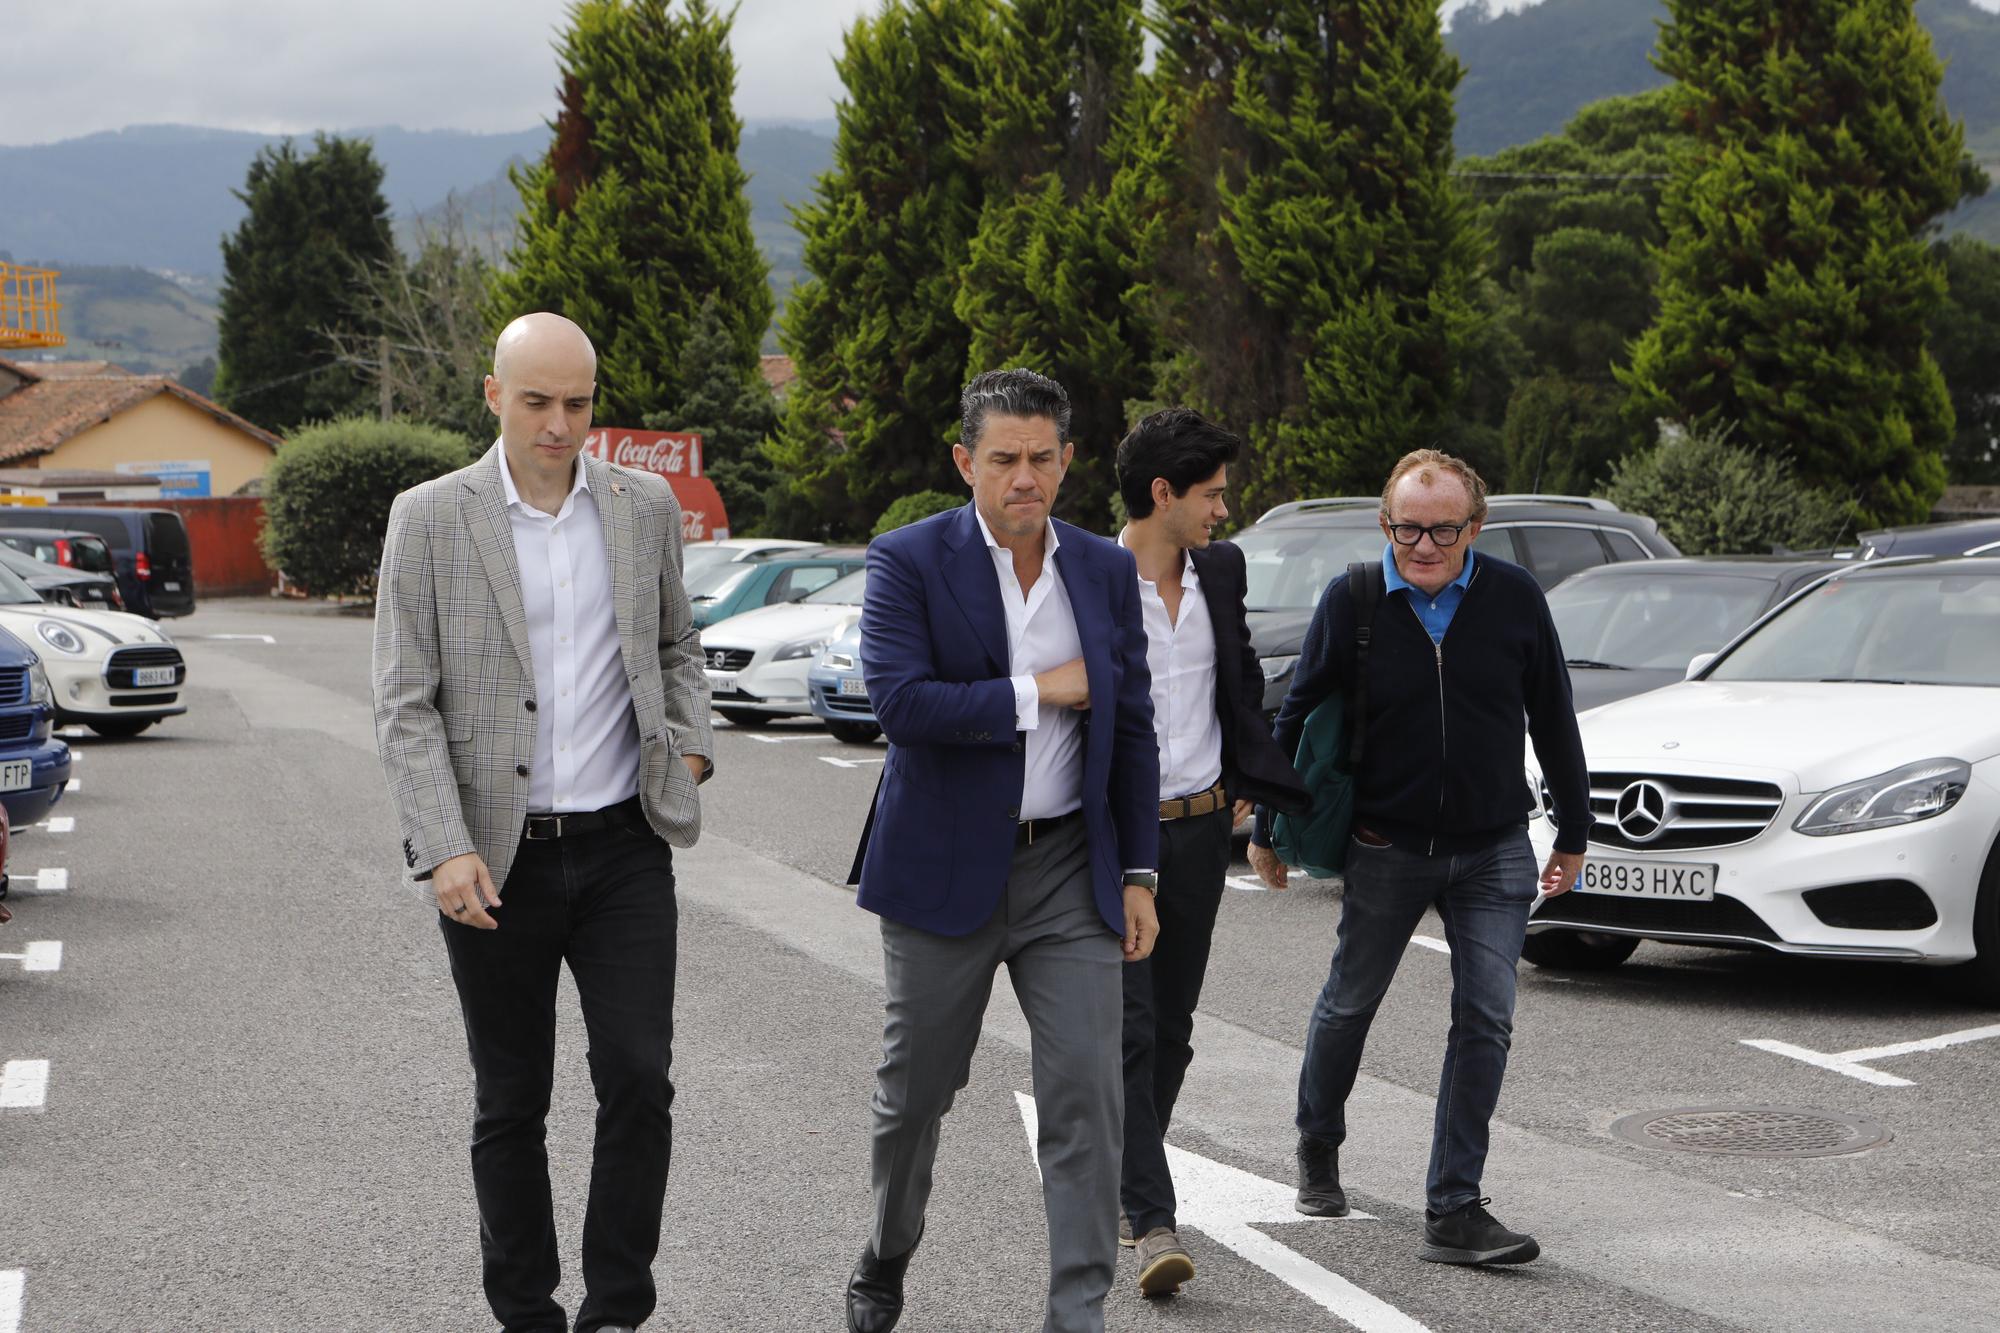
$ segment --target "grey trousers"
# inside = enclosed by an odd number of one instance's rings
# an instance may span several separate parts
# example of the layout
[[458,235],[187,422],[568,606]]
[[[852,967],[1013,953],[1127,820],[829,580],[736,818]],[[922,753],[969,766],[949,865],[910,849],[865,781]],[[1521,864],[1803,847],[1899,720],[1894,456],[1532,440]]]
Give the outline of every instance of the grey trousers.
[[997,967],[1004,962],[1031,1030],[1033,1079],[1051,1260],[1044,1333],[1102,1333],[1104,1300],[1114,1278],[1123,1116],[1121,946],[1095,908],[1083,826],[1079,821],[1016,851],[1003,901],[991,919],[966,937],[941,936],[885,919],[881,922],[887,989],[883,1052],[873,1104],[874,1253],[891,1258],[907,1252],[921,1235],[942,1119],[966,1084]]

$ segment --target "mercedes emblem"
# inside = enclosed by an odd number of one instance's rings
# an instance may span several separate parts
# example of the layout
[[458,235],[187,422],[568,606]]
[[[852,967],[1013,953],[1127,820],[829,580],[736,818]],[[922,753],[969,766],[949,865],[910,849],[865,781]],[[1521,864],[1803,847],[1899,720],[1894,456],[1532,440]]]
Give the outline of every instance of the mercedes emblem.
[[1618,798],[1615,809],[1615,823],[1627,838],[1635,843],[1648,843],[1661,835],[1667,824],[1669,801],[1666,790],[1656,782],[1641,779],[1628,785]]

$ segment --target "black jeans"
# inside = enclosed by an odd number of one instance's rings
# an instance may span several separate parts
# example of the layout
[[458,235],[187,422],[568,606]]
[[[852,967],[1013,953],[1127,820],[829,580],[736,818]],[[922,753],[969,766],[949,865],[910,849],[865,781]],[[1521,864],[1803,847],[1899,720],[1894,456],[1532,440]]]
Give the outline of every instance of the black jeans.
[[1120,1204],[1137,1238],[1158,1227],[1176,1227],[1176,1200],[1163,1139],[1192,1057],[1191,1034],[1232,849],[1230,809],[1226,807],[1206,815],[1161,823],[1156,908],[1161,926],[1157,943],[1149,958],[1123,967],[1124,1006],[1123,1045],[1125,1105]]
[[606,1322],[639,1325],[657,1304],[651,1266],[657,1250],[671,1147],[671,1048],[677,924],[671,851],[651,830],[618,827],[556,840],[522,841],[503,890],[497,930],[483,931],[439,916],[465,1021],[477,1094],[471,1158],[479,1215],[485,1292],[506,1333],[565,1329],[565,1312],[552,1296],[560,1279],[545,1136],[552,1089],[558,979],[565,960],[575,980],[588,1036],[588,1063],[599,1107],[582,1249],[585,1295],[575,1327],[585,1333]]

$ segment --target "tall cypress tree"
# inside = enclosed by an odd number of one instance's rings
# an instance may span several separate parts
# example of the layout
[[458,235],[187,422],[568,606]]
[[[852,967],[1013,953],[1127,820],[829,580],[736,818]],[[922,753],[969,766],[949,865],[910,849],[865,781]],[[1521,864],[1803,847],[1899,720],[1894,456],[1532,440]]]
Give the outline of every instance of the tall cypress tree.
[[717,13],[706,0],[578,0],[561,43],[562,99],[547,157],[512,176],[524,202],[509,270],[496,281],[491,315],[496,324],[531,310],[554,310],[574,319],[592,337],[599,353],[599,420],[632,423],[681,401],[680,350],[705,299],[715,296],[743,374],[752,374],[773,306],[763,259],[752,238],[744,172],[737,157],[741,126],[732,106],[736,70],[728,43],[732,14]]
[[953,304],[979,213],[982,187],[958,128],[976,122],[977,59],[991,16],[991,0],[887,0],[879,14],[855,21],[836,64],[847,93],[839,108],[834,168],[817,183],[815,200],[795,213],[807,277],[791,294],[780,328],[781,342],[798,367],[782,427],[765,451],[788,477],[788,494],[773,500],[768,524],[832,536],[864,536],[893,499],[915,491],[963,489],[948,451],[968,361],[969,335]]
[[1339,491],[1372,494],[1393,459],[1410,448],[1439,442],[1479,323],[1471,298],[1482,250],[1470,213],[1451,183],[1452,93],[1462,71],[1445,50],[1432,0],[1162,0],[1156,31],[1161,43],[1150,129],[1139,138],[1129,216],[1140,216],[1150,272],[1143,292],[1178,351],[1167,365],[1161,393],[1207,407],[1249,437],[1257,456],[1251,494],[1261,499]]
[[1637,344],[1625,381],[1628,413],[1641,424],[1666,416],[1700,427],[1733,421],[1738,441],[1793,458],[1804,479],[1847,500],[1861,524],[1921,521],[1945,484],[1940,452],[1952,436],[1953,416],[1945,385],[1925,342],[1925,321],[1944,298],[1943,280],[1921,234],[1967,187],[1961,131],[1937,99],[1942,70],[1907,0],[1671,0],[1656,63],[1678,81],[1673,101],[1697,142],[1676,164],[1664,193],[1659,318]]
[[382,188],[383,172],[366,141],[317,136],[311,154],[301,157],[290,140],[259,152],[238,195],[249,211],[233,236],[223,239],[224,282],[221,291],[215,397],[233,411],[277,432],[355,410],[371,399],[373,391],[349,366],[337,363],[337,341],[368,340],[379,330],[356,298],[365,272],[397,259]]
[[955,308],[971,332],[969,372],[1020,364],[1055,377],[1070,393],[1076,457],[1058,504],[1064,515],[1092,528],[1105,526],[1115,485],[1111,460],[1126,423],[1126,401],[1144,396],[1150,387],[1148,330],[1122,303],[1134,276],[1125,222],[1110,205],[1119,137],[1138,75],[1143,44],[1139,0],[1016,0],[999,11],[980,62],[979,123],[966,131],[986,189],[978,230],[972,238]]

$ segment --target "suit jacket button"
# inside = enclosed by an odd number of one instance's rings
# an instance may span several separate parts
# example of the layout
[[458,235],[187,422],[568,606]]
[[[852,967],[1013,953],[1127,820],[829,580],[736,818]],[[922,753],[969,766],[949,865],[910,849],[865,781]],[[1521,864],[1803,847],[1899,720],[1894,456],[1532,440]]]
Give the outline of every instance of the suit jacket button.
[[1006,810],[1006,814],[1009,819],[1018,820],[1019,814],[1018,807],[1010,807]]
[[530,776],[530,770],[528,766],[524,764],[516,765],[516,775],[524,778]]
[[1017,740],[1011,747],[1012,752],[1016,754],[1020,754],[1024,752],[1024,745],[1021,741]]
[[524,700],[524,706],[525,710],[531,713],[537,711],[537,705],[536,701],[532,699]]

